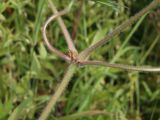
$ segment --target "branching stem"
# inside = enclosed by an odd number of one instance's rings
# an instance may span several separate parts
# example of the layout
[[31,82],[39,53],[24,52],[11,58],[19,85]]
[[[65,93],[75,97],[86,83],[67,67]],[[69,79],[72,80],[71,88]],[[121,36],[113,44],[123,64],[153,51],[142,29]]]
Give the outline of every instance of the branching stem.
[[154,0],[154,1],[149,4],[149,5],[133,16],[129,19],[124,22],[116,28],[105,37],[104,38],[93,45],[87,48],[83,51],[80,53],[80,54],[82,58],[79,59],[83,59],[87,57],[94,51],[99,47],[105,44],[110,40],[117,35],[118,35],[126,29],[124,28],[126,28],[131,25],[138,19],[146,13],[152,9],[156,7],[159,2],[158,0]]
[[[56,103],[58,99],[61,95],[65,89],[74,73],[76,68],[76,64],[85,65],[96,65],[109,67],[118,68],[129,70],[143,71],[148,72],[155,72],[160,71],[160,68],[139,67],[132,66],[119,64],[112,64],[101,61],[94,61],[86,60],[86,59],[90,54],[92,52],[97,48],[103,45],[109,40],[113,38],[113,37],[117,35],[124,30],[127,26],[131,25],[139,18],[150,10],[157,6],[158,3],[160,3],[160,0],[155,0],[151,3],[145,8],[134,16],[129,19],[123,23],[118,27],[106,36],[106,37],[90,47],[81,52],[76,58],[74,57],[73,53],[77,51],[69,34],[61,18],[58,18],[58,21],[63,32],[65,38],[67,42],[68,46],[71,51],[71,55],[70,56],[66,55],[52,46],[49,42],[46,35],[46,29],[49,23],[54,19],[64,14],[69,11],[65,10],[62,10],[64,11],[58,12],[57,10],[51,1],[52,0],[49,0],[50,5],[51,5],[53,10],[55,14],[50,17],[46,22],[43,28],[43,37],[46,44],[49,50],[56,54],[63,59],[67,61],[71,62],[63,78],[61,83],[49,102],[43,111],[39,118],[39,120],[46,120],[50,113],[52,109]],[[73,60],[71,59],[74,58]]]
[[[73,42],[73,40],[72,40],[70,35],[66,27],[66,26],[61,18],[62,17],[58,17],[57,19],[61,29],[66,40],[68,47],[71,51],[77,52],[77,51]],[[49,4],[50,5],[52,10],[54,14],[57,14],[58,12],[54,4],[51,0],[48,0]]]

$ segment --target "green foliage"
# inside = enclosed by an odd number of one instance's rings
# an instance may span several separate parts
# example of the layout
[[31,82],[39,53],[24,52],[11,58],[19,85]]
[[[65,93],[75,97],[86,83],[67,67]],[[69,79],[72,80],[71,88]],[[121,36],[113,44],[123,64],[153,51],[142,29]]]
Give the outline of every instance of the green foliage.
[[[63,61],[55,55],[48,51],[43,43],[41,29],[44,22],[52,13],[48,6],[48,2],[44,0],[34,1],[36,0],[5,0],[0,3],[0,86],[0,120],[16,120],[21,119],[32,120],[37,119],[50,97],[55,91],[65,71],[68,64]],[[65,92],[58,102],[49,119],[72,120],[76,119],[83,120],[114,120],[137,119],[141,119],[156,120],[160,119],[160,85],[159,83],[160,75],[155,73],[144,73],[108,68],[88,66],[90,67],[79,68],[74,76]],[[91,59],[95,59],[104,60],[113,63],[117,63],[141,65],[145,64],[158,66],[160,57],[159,52],[159,29],[157,26],[153,26],[157,21],[144,15],[136,24],[128,28],[127,28],[125,32],[116,37],[106,45],[96,50],[96,52],[91,55]],[[140,9],[135,7],[136,6],[144,7],[143,3],[139,5],[138,0],[134,2],[125,0],[118,0],[114,2],[111,0],[83,0],[82,11],[80,18],[80,21],[76,35],[75,44],[80,51],[104,37],[108,33],[125,20],[132,15],[132,9]],[[55,22],[49,27],[47,35],[53,44],[63,51],[67,53],[66,48],[66,44],[61,32],[58,24]],[[63,18],[70,33],[72,33],[73,22],[76,17],[76,10],[79,10],[79,2],[75,1],[69,13]],[[70,0],[53,0],[59,10],[68,7]],[[108,114],[95,115],[86,114],[86,111],[92,111],[95,110],[105,110]]]

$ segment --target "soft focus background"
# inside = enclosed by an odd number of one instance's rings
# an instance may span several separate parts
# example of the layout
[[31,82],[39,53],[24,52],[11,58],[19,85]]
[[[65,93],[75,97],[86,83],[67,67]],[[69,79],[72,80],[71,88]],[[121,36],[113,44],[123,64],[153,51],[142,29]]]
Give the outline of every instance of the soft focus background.
[[[43,42],[41,30],[42,26],[47,18],[53,14],[50,8],[49,8],[47,0],[0,0],[0,120],[33,120],[37,119],[43,109],[46,105],[51,95],[55,92],[56,88],[59,84],[68,65],[54,54],[47,50]],[[58,120],[122,120],[160,120],[160,73],[147,73],[100,67],[87,66],[83,68],[79,68],[76,72],[69,85],[59,100],[49,119],[50,120],[58,118]],[[151,0],[75,0],[74,4],[71,10],[67,15],[63,16],[63,19],[74,40],[75,44],[79,51],[81,51],[90,45],[93,44],[102,38],[125,20],[136,13],[151,2]],[[127,28],[125,32],[116,37],[104,46],[98,49],[91,55],[91,59],[98,59],[113,63],[119,63],[137,65],[145,65],[160,66],[160,9],[155,9],[148,14],[148,15],[141,18],[133,25]],[[63,52],[67,53],[67,46],[61,31],[57,22],[52,22],[49,27],[47,35],[52,43]],[[62,10],[68,6],[71,0],[52,0],[56,6],[58,10]],[[92,111],[101,110],[107,112],[106,114],[95,115]]]

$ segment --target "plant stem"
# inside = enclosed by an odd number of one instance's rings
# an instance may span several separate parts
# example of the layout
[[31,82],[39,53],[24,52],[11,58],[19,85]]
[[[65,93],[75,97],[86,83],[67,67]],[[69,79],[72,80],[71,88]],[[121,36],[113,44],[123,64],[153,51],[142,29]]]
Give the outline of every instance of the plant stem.
[[160,72],[160,67],[154,67],[140,66],[135,66],[120,64],[114,64],[101,61],[83,61],[79,64],[83,66],[84,65],[92,65],[101,66],[114,68],[118,68],[128,70],[140,71],[147,72]]
[[124,22],[116,28],[114,30],[101,40],[96,43],[88,48],[87,48],[83,51],[80,53],[82,57],[82,58],[79,59],[83,59],[87,57],[88,56],[99,47],[105,44],[110,40],[117,35],[118,35],[126,29],[124,28],[126,28],[131,25],[138,19],[150,10],[156,7],[158,4],[160,0],[158,1],[159,0],[154,0],[154,1],[149,4],[149,5],[133,16],[129,19]]
[[67,61],[71,60],[70,59],[67,55],[63,54],[62,52],[58,50],[50,44],[48,38],[47,40],[46,31],[47,27],[49,23],[57,17],[63,15],[68,11],[64,10],[60,12],[55,14],[48,18],[43,27],[43,31],[42,32],[44,41],[47,46],[49,50],[56,54],[63,59]]
[[76,65],[75,64],[71,64],[68,68],[63,78],[61,83],[56,91],[53,95],[45,108],[40,116],[38,120],[46,120],[50,113],[53,107],[56,103],[58,99],[61,95],[67,86],[69,82],[75,71],[76,67]]
[[[72,40],[70,35],[66,27],[66,26],[61,18],[61,17],[56,18],[58,19],[58,22],[62,31],[67,43],[68,47],[71,51],[77,52],[77,51],[74,45],[73,40]],[[48,0],[50,6],[54,14],[57,14],[58,12],[54,4],[51,0]]]

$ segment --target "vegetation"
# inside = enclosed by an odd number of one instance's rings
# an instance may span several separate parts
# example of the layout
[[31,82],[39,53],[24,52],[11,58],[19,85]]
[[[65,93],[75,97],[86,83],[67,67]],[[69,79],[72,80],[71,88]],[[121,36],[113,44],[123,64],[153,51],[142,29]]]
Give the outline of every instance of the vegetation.
[[[68,68],[69,64],[55,54],[48,51],[43,41],[42,32],[42,28],[47,18],[53,14],[53,2],[59,11],[70,7],[69,12],[62,17],[78,51],[82,51],[103,38],[108,33],[114,30],[113,29],[153,1],[142,0],[143,2],[129,0],[117,0],[113,2],[112,0],[79,0],[75,1],[67,0],[54,0],[50,1],[42,0],[37,1],[33,0],[6,0],[0,3],[0,68],[0,119],[5,120],[17,120],[21,119],[32,120],[37,119],[42,115],[42,111],[46,111],[44,108],[54,93],[57,93],[57,89],[62,81],[63,76],[69,72],[74,72],[74,74],[70,81],[67,87],[63,93],[56,101],[55,108],[51,104],[52,111],[47,119],[64,120],[123,120],[133,119],[142,120],[160,120],[160,78],[159,73],[152,73],[111,68],[112,67],[88,66],[77,66],[73,64]],[[99,60],[106,61],[110,63],[120,63],[130,65],[142,66],[143,65],[158,66],[160,57],[159,53],[160,11],[158,8],[151,10],[132,25],[127,27],[120,35],[115,37],[102,47],[98,48],[90,56],[90,60]],[[47,34],[48,38],[52,44],[61,51],[67,54],[68,48],[60,27],[58,23],[54,21],[47,29]]]

